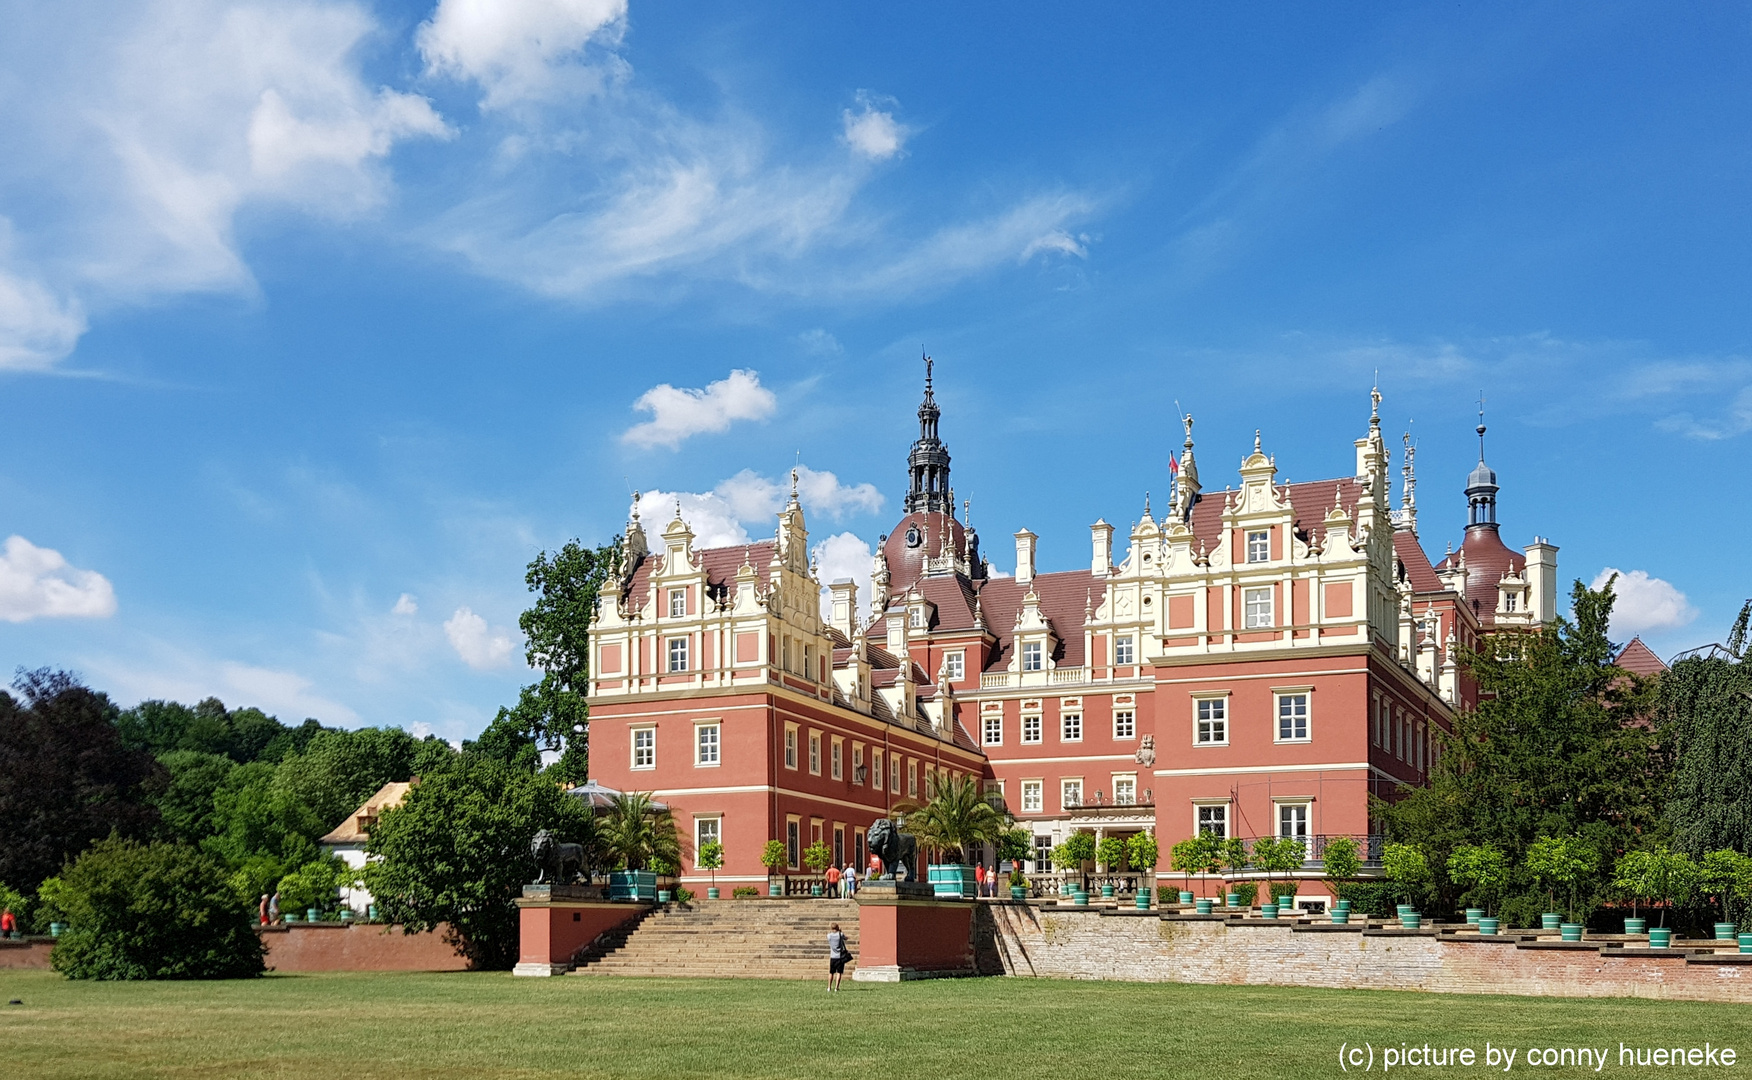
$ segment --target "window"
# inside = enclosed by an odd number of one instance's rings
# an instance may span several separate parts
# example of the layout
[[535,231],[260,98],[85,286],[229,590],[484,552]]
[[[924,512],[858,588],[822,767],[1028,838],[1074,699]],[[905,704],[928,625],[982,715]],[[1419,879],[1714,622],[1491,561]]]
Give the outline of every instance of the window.
[[919,794],[918,771],[918,762],[910,759],[907,763],[907,793],[910,798],[917,798]]
[[925,625],[924,613],[922,608],[914,608],[909,612],[908,623],[910,628],[915,629],[922,629]]
[[1243,589],[1243,626],[1248,629],[1257,628],[1268,628],[1273,626],[1273,587],[1260,587]]
[[1082,805],[1082,778],[1061,780],[1061,810],[1067,810],[1076,808]]
[[1061,716],[1061,742],[1082,742],[1082,717],[1080,713],[1066,713]]
[[890,794],[900,794],[901,759],[899,753],[891,756],[890,767]]
[[1021,741],[1025,744],[1038,744],[1042,742],[1042,718],[1038,715],[1027,715],[1022,717],[1022,734]]
[[794,870],[799,867],[801,846],[801,831],[800,820],[794,816],[787,820],[786,832],[787,862],[788,867]]
[[852,756],[852,775],[854,783],[864,783],[867,778],[865,774],[865,754],[863,746],[854,744]]
[[809,759],[809,772],[814,775],[821,775],[821,736],[819,732],[810,731],[808,739]]
[[1113,716],[1113,730],[1115,739],[1130,739],[1135,737],[1135,713],[1130,710],[1121,710],[1115,712]]
[[1116,638],[1114,662],[1117,665],[1129,665],[1135,663],[1134,639],[1129,635]]
[[1306,741],[1309,737],[1309,695],[1305,692],[1281,693],[1277,695],[1278,718],[1277,741]]
[[1253,531],[1247,533],[1246,542],[1246,562],[1251,563],[1268,562],[1270,557],[1270,531]]
[[1305,840],[1308,838],[1308,816],[1309,806],[1305,803],[1280,803],[1277,808],[1278,812],[1278,837]]
[[1225,840],[1228,836],[1228,804],[1204,804],[1196,806],[1196,826],[1199,834],[1209,834]]
[[1002,714],[993,714],[983,718],[982,744],[989,746],[1002,745]]
[[1118,805],[1130,806],[1136,804],[1135,776],[1127,775],[1123,776],[1115,775],[1113,779],[1114,803]]
[[1033,672],[1042,670],[1042,644],[1038,642],[1023,643],[1021,656],[1022,662],[1022,670],[1026,672]]
[[798,768],[798,731],[796,727],[788,725],[785,730],[785,764],[787,768],[794,769]]
[[717,817],[695,817],[696,840],[695,848],[696,856],[696,868],[698,868],[698,854],[708,843],[715,842],[721,843],[721,819]]
[[946,653],[944,660],[944,667],[947,679],[952,682],[959,681],[965,677],[965,654],[959,651]]
[[669,616],[674,617],[684,617],[686,613],[686,589],[671,589],[668,594],[669,604]]
[[688,668],[688,638],[673,638],[668,640],[668,671],[673,672],[685,672]]
[[1505,612],[1516,612],[1517,595],[1513,593],[1509,593],[1505,595]]
[[881,751],[872,749],[871,766],[872,770],[871,781],[872,788],[878,791],[882,790],[884,786],[883,771],[883,755]]
[[833,831],[833,853],[834,865],[839,866],[845,864],[845,828],[837,822]]
[[632,769],[649,769],[655,767],[655,729],[650,727],[632,729]]
[[1200,698],[1195,700],[1196,719],[1195,730],[1195,744],[1204,745],[1223,745],[1227,743],[1227,697],[1215,697],[1213,698]]
[[1043,809],[1043,785],[1041,780],[1024,780],[1021,785],[1022,799],[1022,810],[1026,813],[1040,813]]
[[720,725],[716,723],[696,725],[696,766],[714,766],[720,764]]
[[844,749],[842,740],[836,737],[832,740],[830,748],[830,759],[831,779],[838,780],[843,780],[843,757]]
[[1051,835],[1035,835],[1034,840],[1034,870],[1038,873],[1047,873],[1052,871],[1051,853],[1053,846]]

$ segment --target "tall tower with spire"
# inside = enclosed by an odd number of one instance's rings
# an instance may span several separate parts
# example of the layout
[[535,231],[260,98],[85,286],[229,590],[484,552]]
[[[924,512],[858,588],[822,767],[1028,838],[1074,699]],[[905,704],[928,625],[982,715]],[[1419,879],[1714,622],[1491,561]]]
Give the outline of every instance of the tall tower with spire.
[[1484,447],[1484,437],[1486,430],[1481,402],[1479,413],[1479,423],[1475,429],[1479,439],[1479,461],[1468,477],[1465,493],[1469,503],[1468,532],[1479,529],[1497,530],[1496,499],[1499,490],[1496,474],[1485,462]]
[[940,411],[934,399],[932,379],[933,360],[926,355],[924,396],[918,411],[920,433],[909,454],[909,488],[904,505],[906,513],[954,513],[955,501],[950,482],[950,456],[938,433]]

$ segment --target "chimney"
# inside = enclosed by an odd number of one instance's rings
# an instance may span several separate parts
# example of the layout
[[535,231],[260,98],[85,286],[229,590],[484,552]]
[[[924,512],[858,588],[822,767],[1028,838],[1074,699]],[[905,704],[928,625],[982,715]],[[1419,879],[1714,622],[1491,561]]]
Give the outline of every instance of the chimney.
[[1015,576],[1018,583],[1025,585],[1032,581],[1035,575],[1035,560],[1037,536],[1025,528],[1015,533],[1017,561]]
[[829,623],[849,641],[853,635],[857,616],[857,587],[854,581],[847,579],[841,579],[833,582],[829,587],[831,613]]
[[1105,577],[1109,575],[1112,565],[1112,542],[1114,527],[1108,524],[1101,518],[1091,526],[1092,546],[1092,574],[1096,577]]
[[1525,574],[1529,588],[1529,604],[1535,622],[1542,625],[1557,618],[1557,547],[1544,538],[1536,536],[1533,543],[1525,548]]

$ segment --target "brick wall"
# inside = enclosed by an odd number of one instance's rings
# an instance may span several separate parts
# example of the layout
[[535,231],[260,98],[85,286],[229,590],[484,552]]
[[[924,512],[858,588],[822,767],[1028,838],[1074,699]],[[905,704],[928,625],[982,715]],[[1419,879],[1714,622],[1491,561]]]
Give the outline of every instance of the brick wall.
[[468,962],[443,941],[442,931],[405,935],[400,928],[373,924],[280,926],[260,930],[268,951],[266,965],[281,972],[357,971],[465,971]]
[[50,965],[50,954],[52,946],[52,938],[32,938],[28,939],[0,941],[0,969],[48,969]]
[[1728,956],[1647,955],[1641,950],[1560,949],[1522,945],[1511,938],[1441,937],[1433,931],[1364,931],[1359,927],[1297,926],[1262,921],[1230,922],[1220,918],[1117,914],[1007,903],[987,906],[994,930],[980,959],[1017,976],[1368,989],[1395,989],[1450,993],[1494,993],[1533,996],[1626,997],[1752,1003],[1752,966]]

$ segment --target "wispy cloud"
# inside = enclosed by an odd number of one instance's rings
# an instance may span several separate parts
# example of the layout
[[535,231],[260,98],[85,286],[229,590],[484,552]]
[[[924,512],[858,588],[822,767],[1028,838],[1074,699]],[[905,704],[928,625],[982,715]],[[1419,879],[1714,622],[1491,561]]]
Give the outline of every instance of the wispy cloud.
[[712,382],[704,388],[680,388],[664,383],[645,391],[634,403],[634,410],[649,412],[653,418],[628,429],[621,438],[629,444],[645,447],[663,446],[673,449],[694,435],[727,431],[736,420],[765,420],[776,409],[776,396],[760,384],[758,372],[736,369],[724,379]]
[[878,99],[860,90],[858,97],[859,111],[844,110],[842,114],[843,140],[856,154],[873,161],[883,161],[894,157],[902,152],[909,130],[895,119],[892,110],[894,103],[892,98]]

